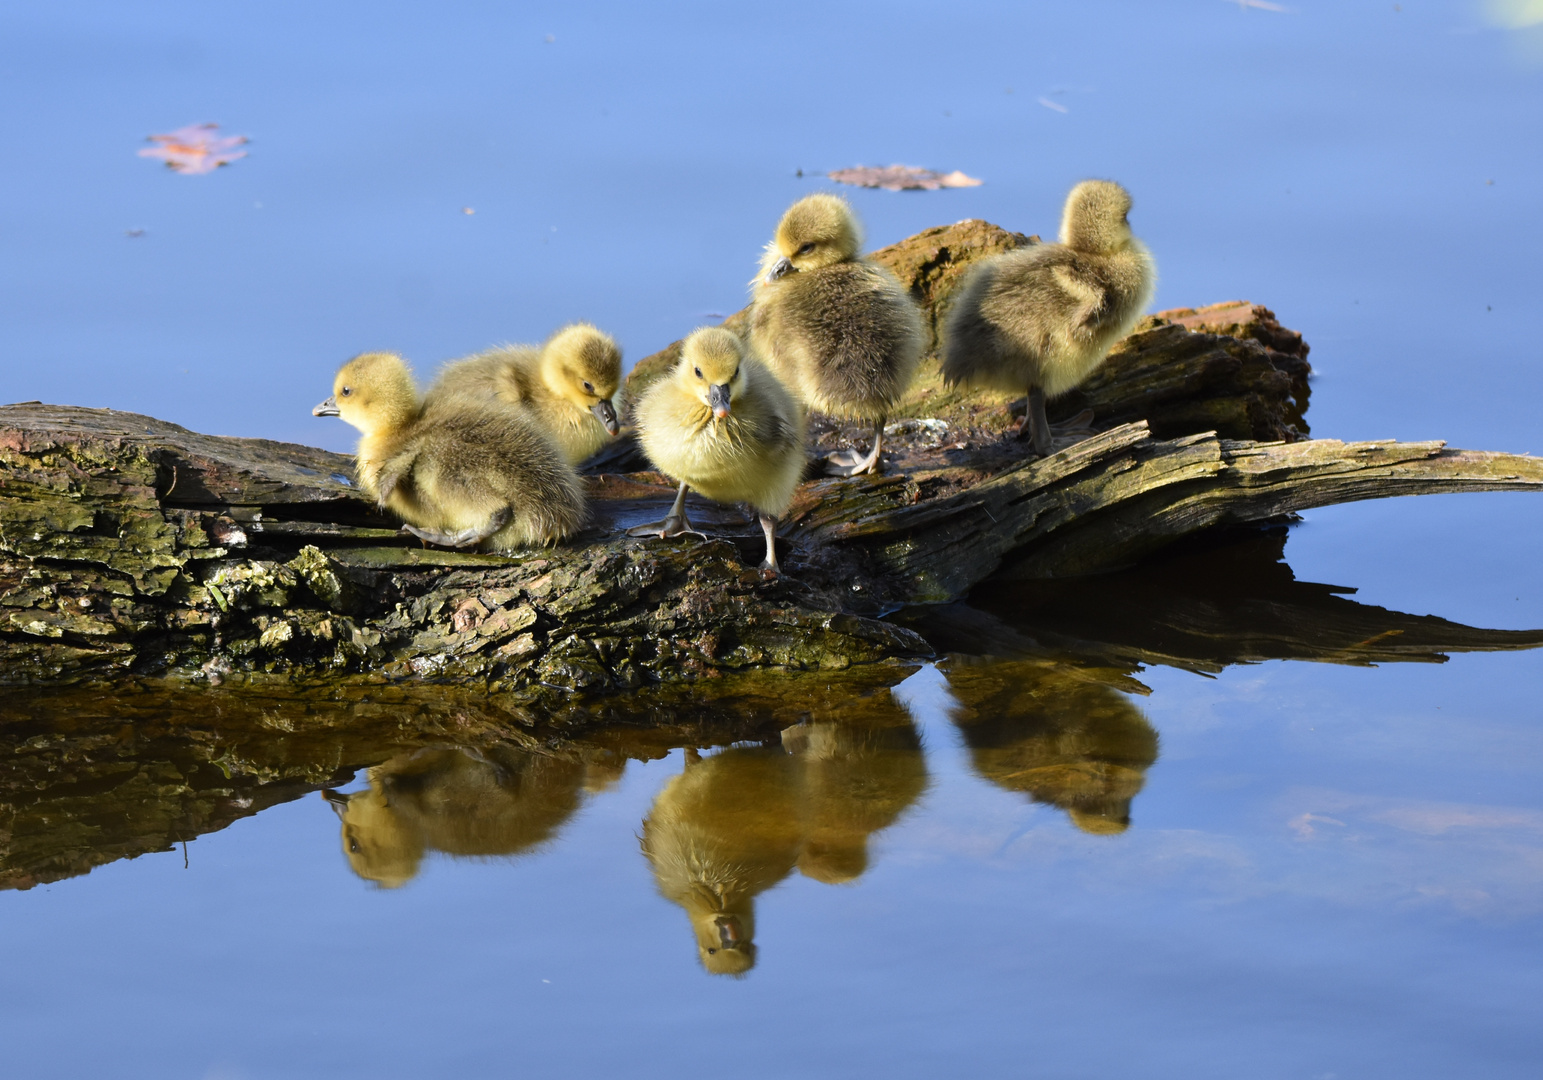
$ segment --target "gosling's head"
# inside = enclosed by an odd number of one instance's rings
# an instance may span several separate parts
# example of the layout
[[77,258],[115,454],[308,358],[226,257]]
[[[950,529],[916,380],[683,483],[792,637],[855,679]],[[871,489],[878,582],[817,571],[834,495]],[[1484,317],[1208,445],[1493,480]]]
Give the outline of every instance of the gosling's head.
[[333,395],[313,408],[313,416],[339,416],[368,436],[404,426],[416,418],[420,405],[417,390],[409,367],[401,357],[392,353],[366,353],[355,357],[342,366],[335,377]]
[[1061,243],[1079,252],[1104,255],[1113,254],[1123,249],[1133,239],[1127,218],[1132,202],[1129,193],[1118,183],[1102,180],[1088,180],[1077,184],[1069,194],[1064,206],[1060,235]]
[[763,279],[769,283],[792,272],[812,270],[856,259],[860,253],[863,241],[861,226],[848,203],[838,196],[820,193],[808,196],[795,203],[784,215],[763,260]]
[[756,959],[756,947],[752,939],[754,932],[754,913],[748,906],[744,912],[720,911],[706,911],[693,914],[692,921],[697,941],[699,960],[710,974],[739,976],[745,974],[754,966]]
[[694,332],[684,341],[676,377],[682,385],[687,387],[720,419],[730,414],[733,400],[745,389],[744,355],[742,343],[734,333],[720,328],[703,328]]
[[415,877],[424,853],[423,841],[391,808],[383,793],[373,785],[370,789],[348,794],[326,789],[321,794],[332,806],[342,823],[342,845],[351,869],[360,877],[387,889],[399,888]]
[[565,327],[550,338],[542,348],[542,364],[545,381],[560,396],[593,413],[613,437],[620,429],[612,401],[621,383],[621,351],[613,339],[592,325],[582,322]]

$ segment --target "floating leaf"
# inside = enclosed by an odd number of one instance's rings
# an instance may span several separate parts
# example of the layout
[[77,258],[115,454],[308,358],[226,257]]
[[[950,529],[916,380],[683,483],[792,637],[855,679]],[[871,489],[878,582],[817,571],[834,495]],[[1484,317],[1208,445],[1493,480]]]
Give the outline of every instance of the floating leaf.
[[931,190],[980,186],[983,181],[970,177],[958,170],[945,174],[936,171],[900,165],[885,167],[861,166],[833,171],[828,174],[829,178],[841,183],[888,190]]
[[138,150],[138,156],[163,160],[168,167],[177,172],[188,174],[205,174],[245,156],[247,151],[233,149],[250,141],[244,136],[222,136],[217,134],[218,124],[206,123],[188,126],[168,133],[149,135],[148,140],[157,144],[153,147]]

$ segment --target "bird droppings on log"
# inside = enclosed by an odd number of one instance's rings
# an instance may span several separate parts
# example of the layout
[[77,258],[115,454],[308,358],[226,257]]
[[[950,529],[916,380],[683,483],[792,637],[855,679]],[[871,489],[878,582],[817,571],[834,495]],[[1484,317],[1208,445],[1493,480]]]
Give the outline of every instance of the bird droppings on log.
[[[1263,307],[1239,302],[1149,316],[1089,382],[1051,407],[1052,423],[1091,407],[1093,424],[1045,460],[1030,460],[1010,433],[1022,402],[991,401],[944,386],[930,355],[887,439],[883,476],[805,481],[783,523],[777,549],[787,575],[769,583],[756,572],[760,529],[732,508],[692,504],[693,520],[721,534],[709,541],[628,539],[627,528],[662,516],[674,492],[622,436],[587,466],[592,524],[569,544],[504,556],[422,548],[357,493],[350,458],[294,444],[206,436],[138,414],[31,403],[0,408],[0,681],[45,684],[147,677],[202,685],[464,683],[525,708],[664,683],[760,671],[832,671],[927,656],[935,650],[918,622],[889,617],[910,607],[955,603],[985,579],[1058,580],[1128,567],[1177,540],[1219,527],[1265,523],[1317,505],[1421,492],[1543,489],[1543,463],[1523,456],[1446,449],[1442,444],[1307,440],[1307,346]],[[970,260],[1032,241],[981,221],[929,230],[873,255],[898,274],[923,306],[933,348],[940,317]],[[627,383],[629,401],[672,364],[678,344],[638,363]],[[810,451],[837,449],[849,433],[816,416]]]

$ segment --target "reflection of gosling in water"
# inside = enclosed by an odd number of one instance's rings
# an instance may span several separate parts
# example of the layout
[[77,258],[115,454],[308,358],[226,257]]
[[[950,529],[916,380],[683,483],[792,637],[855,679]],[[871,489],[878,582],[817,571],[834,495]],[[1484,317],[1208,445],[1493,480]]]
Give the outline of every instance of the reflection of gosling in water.
[[588,323],[575,323],[555,333],[542,347],[504,346],[446,366],[426,395],[431,405],[452,395],[466,395],[480,402],[496,401],[525,410],[553,440],[569,463],[577,466],[598,451],[619,429],[614,400],[621,384],[622,353],[612,338]]
[[739,975],[755,965],[755,897],[790,874],[799,856],[800,838],[798,779],[792,759],[779,749],[733,748],[702,758],[688,749],[685,770],[663,787],[643,824],[641,844],[662,895],[683,907],[690,918],[702,964],[709,973]]
[[1067,392],[1086,380],[1119,340],[1129,333],[1151,300],[1155,286],[1155,265],[1145,247],[1132,236],[1127,217],[1132,201],[1124,188],[1114,182],[1093,180],[1076,185],[1065,202],[1059,244],[1034,245],[981,260],[968,273],[946,322],[942,373],[946,381],[1011,392],[1028,391],[1028,405],[1019,435],[1030,439],[1035,453],[1046,456],[1054,449],[1044,401]]
[[796,756],[802,780],[803,845],[796,865],[805,876],[830,884],[853,882],[867,870],[869,837],[893,823],[926,789],[927,775],[919,736],[909,720],[887,725],[818,722],[791,727],[782,732],[783,746]]
[[312,409],[315,416],[339,416],[361,431],[356,468],[362,489],[406,523],[403,530],[431,543],[457,548],[478,547],[502,551],[560,540],[577,530],[585,518],[584,492],[576,474],[531,422],[516,413],[462,400],[447,401],[429,411],[423,408],[407,364],[393,353],[366,353],[347,362],[336,375],[333,395]]
[[806,405],[832,416],[870,420],[874,426],[874,446],[866,456],[847,450],[827,458],[827,471],[835,475],[854,475],[878,469],[885,420],[908,389],[926,344],[920,312],[899,281],[890,271],[861,258],[861,227],[847,202],[830,194],[814,194],[798,201],[785,213],[767,250],[754,289],[750,326],[750,343]]
[[688,488],[721,503],[749,503],[758,513],[766,541],[766,556],[760,568],[771,575],[779,571],[775,549],[775,520],[787,510],[804,467],[802,413],[779,381],[752,357],[746,355],[739,339],[730,331],[706,327],[691,334],[683,344],[680,360],[671,376],[652,385],[635,409],[641,444],[654,465],[680,483],[674,505],[664,521],[630,530],[633,535],[672,536],[695,532],[685,515],[684,500]]
[[356,875],[393,889],[414,878],[426,850],[462,857],[510,856],[525,852],[551,839],[579,805],[587,771],[580,762],[512,751],[495,752],[490,756],[459,749],[433,749],[400,756],[368,770],[369,788],[355,793],[322,792],[341,818],[344,851]]
[[1024,792],[1034,800],[1062,808],[1079,829],[1094,834],[1120,833],[1129,827],[1131,802],[1143,787],[1146,770],[1157,760],[1158,734],[1129,699],[1109,686],[1087,681],[1051,664],[1023,662],[957,666],[949,672],[950,686],[963,707],[954,717],[970,749],[973,766],[984,779],[1008,790]]

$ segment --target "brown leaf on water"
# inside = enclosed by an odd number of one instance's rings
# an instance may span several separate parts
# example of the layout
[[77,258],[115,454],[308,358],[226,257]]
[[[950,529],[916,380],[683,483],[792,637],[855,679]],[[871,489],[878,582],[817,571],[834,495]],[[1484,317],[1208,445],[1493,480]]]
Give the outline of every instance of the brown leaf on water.
[[980,186],[983,181],[970,177],[958,170],[946,174],[931,170],[900,165],[885,167],[861,166],[833,171],[827,175],[837,182],[858,186],[891,190],[931,190]]
[[177,172],[187,174],[205,174],[245,156],[247,151],[233,149],[250,141],[244,136],[224,136],[217,134],[218,124],[206,123],[187,126],[168,133],[150,135],[147,139],[157,145],[137,151],[138,156],[163,160],[168,167]]

